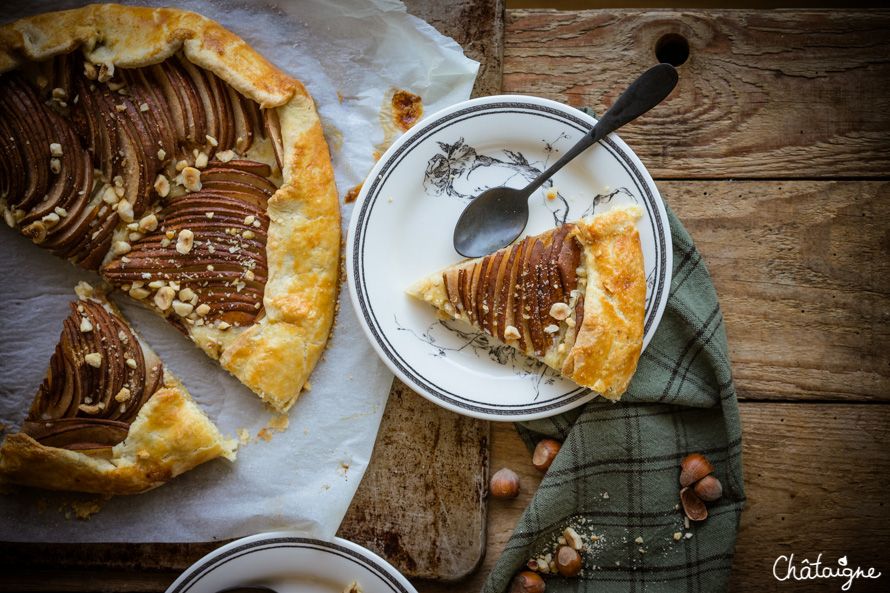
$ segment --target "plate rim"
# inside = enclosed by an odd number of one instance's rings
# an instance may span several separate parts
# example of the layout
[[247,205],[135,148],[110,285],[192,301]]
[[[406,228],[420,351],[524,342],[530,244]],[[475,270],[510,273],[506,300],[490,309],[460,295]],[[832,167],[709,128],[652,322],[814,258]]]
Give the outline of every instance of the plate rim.
[[[598,394],[589,389],[578,386],[559,397],[557,401],[535,407],[530,411],[514,411],[506,405],[494,410],[483,402],[467,400],[471,403],[456,400],[467,399],[436,386],[432,387],[418,382],[413,375],[405,371],[386,348],[381,344],[372,327],[357,285],[362,276],[357,269],[364,233],[359,233],[359,224],[373,211],[368,206],[369,196],[382,178],[381,171],[404,150],[407,143],[422,143],[424,139],[416,140],[421,135],[434,134],[440,125],[459,114],[474,109],[492,109],[500,104],[507,108],[521,109],[523,105],[555,112],[561,117],[575,120],[585,126],[594,126],[597,119],[576,108],[545,98],[523,95],[494,95],[463,101],[441,110],[424,119],[394,142],[380,158],[369,174],[354,204],[350,221],[346,246],[346,268],[350,297],[363,331],[375,351],[393,373],[424,397],[445,408],[466,416],[495,421],[522,421],[548,417],[570,410],[595,398]],[[644,326],[644,351],[650,341],[663,316],[671,284],[673,252],[665,201],[643,162],[614,132],[600,142],[606,146],[613,158],[619,159],[631,175],[651,197],[652,216],[661,253],[661,268],[664,272],[662,288],[654,292],[653,314],[650,318],[651,332]],[[527,409],[528,403],[516,405]],[[369,298],[366,288],[363,293]]]
[[256,534],[237,539],[207,554],[187,568],[167,589],[165,593],[188,593],[201,584],[204,577],[231,560],[253,553],[259,553],[271,546],[289,544],[285,547],[298,549],[308,547],[334,553],[346,554],[354,561],[364,566],[381,577],[397,593],[418,593],[407,579],[387,561],[368,549],[353,542],[336,536],[329,541],[317,539],[297,531],[275,531]]

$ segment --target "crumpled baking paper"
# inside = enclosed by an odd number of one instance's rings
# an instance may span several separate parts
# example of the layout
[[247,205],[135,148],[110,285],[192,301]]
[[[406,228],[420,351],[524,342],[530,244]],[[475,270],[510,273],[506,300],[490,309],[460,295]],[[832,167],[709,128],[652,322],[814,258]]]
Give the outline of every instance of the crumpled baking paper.
[[[0,538],[7,541],[70,542],[194,542],[223,540],[266,531],[291,529],[325,540],[334,536],[367,466],[393,377],[376,356],[360,328],[344,285],[341,289],[339,311],[328,350],[310,378],[312,387],[290,410],[287,427],[248,390],[167,323],[148,310],[123,298],[115,298],[123,313],[181,381],[224,434],[237,439],[239,429],[247,429],[250,439],[239,447],[236,463],[217,458],[145,494],[114,497],[24,489],[0,496]],[[479,64],[465,57],[459,46],[407,12],[399,0],[304,0],[269,2],[182,0],[171,4],[210,17],[240,36],[283,71],[303,81],[317,103],[332,154],[342,207],[344,237],[352,207],[342,202],[347,190],[361,183],[375,162],[373,154],[391,141],[378,118],[387,93],[400,88],[422,96],[426,114],[469,98]],[[3,435],[16,432],[46,371],[79,279],[96,284],[99,277],[58,259],[8,228],[0,228],[0,422]],[[2,23],[45,11],[76,7],[83,2],[37,2],[29,0],[5,2],[0,12]],[[170,2],[122,2],[128,4],[163,6]],[[271,439],[257,437],[264,428]]]

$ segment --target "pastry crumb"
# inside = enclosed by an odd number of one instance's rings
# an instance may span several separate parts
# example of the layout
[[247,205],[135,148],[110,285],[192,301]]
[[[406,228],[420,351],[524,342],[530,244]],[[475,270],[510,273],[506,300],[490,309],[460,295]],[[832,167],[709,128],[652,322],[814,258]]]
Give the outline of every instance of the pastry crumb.
[[[72,502],[72,506],[76,518],[86,520],[101,510],[101,504],[99,500],[94,501]],[[68,514],[66,514],[66,518],[68,518]]]
[[273,416],[269,421],[267,427],[272,430],[278,432],[284,432],[288,428],[289,424],[289,417],[286,415],[281,415],[279,416]]

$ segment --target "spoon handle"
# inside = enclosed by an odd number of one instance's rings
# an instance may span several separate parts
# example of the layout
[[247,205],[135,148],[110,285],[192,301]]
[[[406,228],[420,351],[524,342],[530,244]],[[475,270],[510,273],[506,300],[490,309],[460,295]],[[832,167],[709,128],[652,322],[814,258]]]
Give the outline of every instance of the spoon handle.
[[667,97],[674,88],[678,80],[678,75],[672,64],[662,63],[652,67],[642,74],[624,91],[610,108],[598,121],[596,125],[558,160],[528,185],[523,191],[527,198],[546,181],[566,164],[588,148],[602,139],[612,132],[650,110]]

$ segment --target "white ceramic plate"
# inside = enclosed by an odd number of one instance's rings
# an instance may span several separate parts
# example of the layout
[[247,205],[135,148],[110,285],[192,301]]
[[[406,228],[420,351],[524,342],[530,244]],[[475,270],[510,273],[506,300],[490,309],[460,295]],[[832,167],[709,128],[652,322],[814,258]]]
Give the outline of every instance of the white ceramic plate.
[[[502,185],[521,187],[556,160],[595,124],[595,120],[577,109],[539,98],[511,95],[469,100],[430,116],[399,138],[377,163],[362,188],[352,214],[346,254],[350,293],[361,323],[375,349],[392,371],[422,396],[459,413],[492,420],[524,420],[554,415],[581,405],[597,395],[460,322],[438,320],[432,307],[407,296],[403,290],[416,280],[461,259],[453,247],[453,227],[467,203],[486,188]],[[617,205],[638,204],[644,212],[639,224],[647,281],[644,349],[663,314],[670,283],[672,252],[669,226],[663,203],[651,177],[634,153],[613,134],[572,161],[530,198],[531,217],[525,233],[534,234],[590,214],[606,211]],[[556,189],[556,197],[548,199],[546,191]]]
[[341,538],[328,542],[304,537],[288,532],[272,532],[239,539],[207,555],[184,572],[168,589],[166,593],[214,593],[228,587],[248,585],[266,586],[280,593],[342,593],[344,588],[356,581],[364,593],[417,593],[415,588],[397,571],[383,559],[364,548]]

